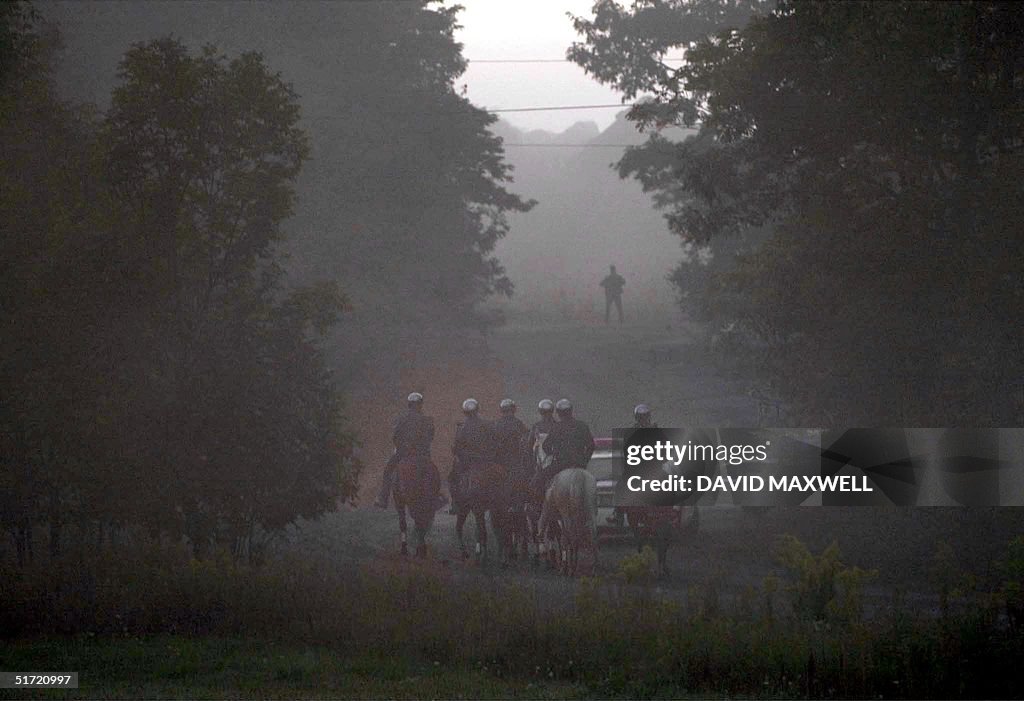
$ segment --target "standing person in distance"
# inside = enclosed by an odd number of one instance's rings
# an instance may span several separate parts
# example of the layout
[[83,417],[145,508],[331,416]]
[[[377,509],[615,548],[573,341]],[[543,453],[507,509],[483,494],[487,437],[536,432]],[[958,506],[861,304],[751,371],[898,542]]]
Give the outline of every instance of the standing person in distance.
[[610,265],[610,273],[601,281],[600,285],[604,290],[606,302],[605,324],[610,323],[610,315],[612,304],[616,306],[620,325],[623,323],[622,293],[625,282],[624,278],[617,274],[615,265]]

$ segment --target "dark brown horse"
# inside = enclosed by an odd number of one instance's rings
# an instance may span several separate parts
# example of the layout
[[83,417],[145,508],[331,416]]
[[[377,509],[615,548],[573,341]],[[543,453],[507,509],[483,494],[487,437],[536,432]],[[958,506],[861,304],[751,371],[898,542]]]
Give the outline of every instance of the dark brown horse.
[[407,541],[407,514],[412,517],[415,526],[416,554],[422,558],[427,552],[426,537],[431,527],[438,506],[437,499],[439,479],[436,468],[428,458],[402,460],[398,465],[396,484],[393,492],[396,509],[398,513],[401,536],[401,550],[403,555],[408,554]]
[[485,516],[490,512],[492,529],[501,546],[505,532],[506,524],[508,470],[504,466],[491,462],[480,462],[468,468],[460,477],[459,497],[456,510],[456,530],[461,554],[466,559],[469,555],[464,544],[463,531],[465,522],[469,513],[473,514],[477,532],[477,543],[475,553],[479,563],[487,563],[487,530]]
[[[537,542],[535,524],[540,512],[539,501],[532,494],[530,476],[520,469],[510,471],[507,485],[506,522],[507,528],[503,545],[512,559],[516,559],[517,551],[521,551],[524,558],[529,556],[529,545]],[[530,507],[537,503],[535,511]]]

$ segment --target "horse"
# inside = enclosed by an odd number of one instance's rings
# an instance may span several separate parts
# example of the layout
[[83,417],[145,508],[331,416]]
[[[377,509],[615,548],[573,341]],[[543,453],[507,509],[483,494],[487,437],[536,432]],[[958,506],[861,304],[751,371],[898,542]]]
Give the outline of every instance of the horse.
[[456,530],[461,554],[464,559],[468,559],[469,555],[464,544],[463,530],[468,514],[473,514],[477,532],[476,554],[478,562],[487,563],[487,530],[485,516],[489,511],[493,529],[501,547],[506,525],[507,493],[508,472],[506,467],[494,462],[480,462],[465,470],[460,477],[459,497],[456,510]]
[[[518,545],[525,555],[529,555],[529,546],[532,542],[534,549],[534,565],[537,565],[545,554],[545,541],[540,537],[539,522],[545,496],[546,488],[541,477],[553,462],[553,456],[543,451],[543,443],[548,433],[539,433],[532,444],[524,446],[523,464],[530,466],[529,475],[524,475],[525,483],[518,483],[514,486],[520,490],[517,494],[520,508],[513,522],[514,545]],[[557,538],[558,523],[550,523],[548,530]]]
[[427,457],[418,459],[403,460],[398,463],[396,473],[397,478],[393,492],[395,506],[398,514],[401,537],[401,553],[407,556],[407,514],[412,517],[415,526],[416,548],[416,555],[423,558],[427,553],[426,537],[432,525],[437,507],[438,479],[435,467]]
[[558,550],[560,563],[565,574],[574,575],[579,572],[579,555],[582,548],[589,550],[596,566],[597,556],[596,519],[597,513],[597,501],[596,478],[586,470],[581,468],[568,468],[556,474],[547,490],[539,522],[540,537],[548,537],[550,525],[557,523],[559,527]]
[[[517,552],[521,552],[524,558],[528,558],[530,554],[529,545],[538,543],[536,527],[536,520],[539,515],[539,501],[532,496],[536,492],[531,483],[531,476],[521,469],[517,470],[512,469],[509,473],[506,489],[505,516],[504,523],[505,527],[502,542],[507,555],[513,559],[517,558]],[[537,508],[531,508],[537,502]]]
[[681,529],[681,521],[682,511],[672,506],[646,506],[642,507],[628,507],[628,517],[638,554],[645,545],[653,545],[657,556],[657,564],[659,576],[668,577],[667,554],[671,543],[678,539]]

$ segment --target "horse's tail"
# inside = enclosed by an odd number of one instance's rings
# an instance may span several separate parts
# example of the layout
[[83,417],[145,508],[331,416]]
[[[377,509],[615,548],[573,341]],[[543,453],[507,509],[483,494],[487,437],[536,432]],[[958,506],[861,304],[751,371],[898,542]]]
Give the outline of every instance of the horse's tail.
[[542,542],[546,540],[550,521],[552,517],[551,512],[551,500],[545,497],[543,501],[540,515],[538,519],[537,526],[538,537]]
[[596,511],[596,483],[593,476],[585,470],[579,469],[574,474],[569,484],[568,496],[570,508],[572,512],[570,516],[573,541],[578,545],[586,544],[591,545],[596,541],[596,520],[594,516]]
[[579,500],[580,514],[580,542],[591,548],[596,548],[596,526],[597,506],[596,479],[591,473],[582,469],[578,481],[578,487],[581,492]]
[[597,519],[598,507],[596,479],[590,472],[585,473],[584,505],[585,509],[584,512],[588,527],[589,535],[589,544],[596,554],[597,544]]

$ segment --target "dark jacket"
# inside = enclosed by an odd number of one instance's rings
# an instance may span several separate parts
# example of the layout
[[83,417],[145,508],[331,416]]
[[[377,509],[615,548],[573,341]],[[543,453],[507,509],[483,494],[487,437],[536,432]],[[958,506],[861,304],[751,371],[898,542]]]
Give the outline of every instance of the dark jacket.
[[453,453],[456,458],[458,468],[464,469],[481,462],[495,462],[495,434],[493,425],[472,414],[458,427],[453,446]]
[[513,415],[502,415],[494,424],[494,428],[496,443],[496,461],[510,471],[519,473],[522,463],[522,445],[523,437],[528,433],[528,429],[523,422]]
[[534,446],[537,441],[545,439],[554,429],[557,423],[554,419],[541,419],[534,423],[525,439],[525,446],[529,453],[533,453]]
[[595,449],[596,445],[592,434],[587,424],[574,418],[558,421],[543,444],[543,449],[554,457],[552,468],[559,470],[571,468],[586,468]]
[[398,459],[429,456],[431,446],[435,432],[433,417],[425,416],[417,411],[411,409],[406,413],[397,419],[393,433],[393,441]]
[[624,278],[616,273],[611,273],[601,281],[600,286],[604,288],[606,297],[613,298],[621,296],[625,282]]

